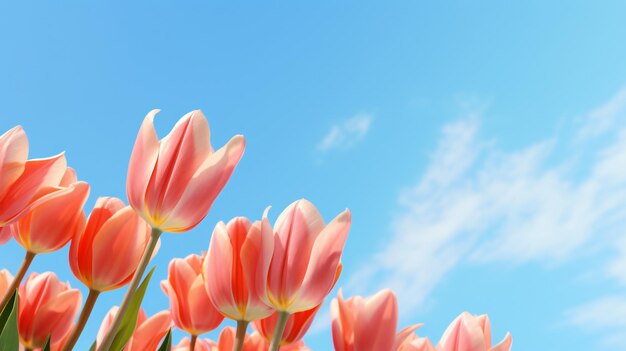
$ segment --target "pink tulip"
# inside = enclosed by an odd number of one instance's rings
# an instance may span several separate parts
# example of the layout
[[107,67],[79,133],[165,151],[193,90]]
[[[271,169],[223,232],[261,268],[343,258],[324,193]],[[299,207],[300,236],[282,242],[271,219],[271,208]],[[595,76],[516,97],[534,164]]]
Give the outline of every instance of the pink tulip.
[[146,222],[136,214],[130,206],[125,206],[121,200],[113,197],[103,197],[98,199],[89,217],[85,228],[74,237],[70,246],[69,259],[71,269],[75,276],[88,287],[93,290],[102,292],[119,288],[127,284],[132,278],[139,264],[141,258],[150,238],[150,229]]
[[216,225],[204,265],[204,272],[206,289],[213,304],[222,314],[228,318],[239,321],[251,321],[260,319],[272,315],[273,309],[265,304],[260,298],[266,291],[267,274],[272,256],[274,240],[271,225],[264,214],[263,220],[252,224],[246,217],[238,217],[231,220],[227,225],[221,222]]
[[27,160],[28,154],[28,141],[25,133],[21,126],[17,126],[0,136],[0,227],[4,227],[17,219],[31,202],[33,198],[43,187],[54,186],[58,185],[66,170],[66,161],[63,154],[48,158],[42,159]]
[[[172,326],[172,322],[169,311],[162,311],[148,318],[141,307],[138,316],[137,323],[134,331],[123,350],[126,351],[137,351],[156,350],[167,333]],[[109,310],[101,325],[97,335],[97,344],[100,345],[104,336],[109,329],[119,307],[115,306]]]
[[210,132],[207,120],[199,109],[182,117],[174,127],[170,134],[159,141],[152,121],[159,110],[153,110],[146,117],[141,127],[130,159],[127,182],[127,193],[130,204],[152,227],[167,232],[183,232],[192,229],[206,216],[212,204],[228,180],[243,154],[245,143],[243,136],[238,135],[234,137],[221,149],[214,151],[210,144]]
[[395,345],[398,310],[396,298],[391,290],[385,289],[368,298],[357,296],[344,300],[340,290],[337,298],[332,300],[331,306],[332,328],[333,343],[336,351],[391,351]]
[[42,274],[32,273],[25,282],[19,287],[18,328],[21,342],[28,348],[39,348],[43,346],[49,334],[52,344],[57,344],[67,337],[72,328],[74,319],[79,311],[82,299],[80,291],[76,289],[71,289],[69,283],[62,283],[54,273],[48,272]]
[[169,270],[168,279],[161,282],[162,289],[170,300],[170,310],[174,323],[178,328],[182,329],[195,336],[203,334],[217,328],[224,318],[213,306],[206,292],[202,275],[202,265],[205,255],[201,256],[192,254],[183,259],[177,258],[172,260],[169,265]]
[[[301,341],[307,331],[311,325],[321,305],[318,306],[310,310],[308,310],[291,314],[287,320],[286,325],[281,340],[282,349],[284,350],[284,346],[296,344]],[[264,319],[252,322],[253,329],[266,339],[267,343],[271,342],[278,319],[278,311]]]
[[444,333],[436,349],[438,351],[506,351],[510,350],[512,343],[512,338],[508,332],[502,342],[497,345],[492,347],[490,322],[487,315],[475,316],[463,311],[463,313],[453,321]]
[[[257,332],[245,335],[242,351],[267,351],[269,347],[267,340]],[[235,328],[231,327],[225,327],[220,334],[217,345],[210,351],[231,351],[234,349],[236,332]],[[305,346],[303,341],[300,341],[295,344],[285,346],[280,348],[281,351],[312,351],[307,347]]]
[[11,226],[12,233],[17,242],[29,252],[36,254],[51,252],[58,250],[67,244],[76,233],[83,230],[85,223],[83,208],[89,193],[89,185],[85,182],[77,182],[75,171],[68,167],[65,174],[58,186],[50,186],[41,189],[32,203],[26,207],[23,215],[15,222]]
[[14,278],[8,270],[4,269],[3,269],[1,270],[0,271],[0,296],[4,296],[9,288],[10,285]]
[[407,327],[396,336],[395,343],[393,347],[393,351],[436,351],[432,344],[428,338],[422,338],[413,333],[417,326]]
[[351,223],[351,213],[347,209],[326,225],[314,205],[306,200],[302,199],[291,204],[281,213],[274,226],[274,252],[268,273],[267,294],[264,298],[266,303],[281,312],[292,313],[311,309],[320,304],[332,289],[340,274],[341,268],[340,258]]
[[[209,339],[197,339],[196,341],[194,351],[217,351],[217,344]],[[190,351],[190,344],[191,340],[189,338],[185,337],[176,345],[172,347],[172,351]],[[231,351],[233,350],[228,350]]]

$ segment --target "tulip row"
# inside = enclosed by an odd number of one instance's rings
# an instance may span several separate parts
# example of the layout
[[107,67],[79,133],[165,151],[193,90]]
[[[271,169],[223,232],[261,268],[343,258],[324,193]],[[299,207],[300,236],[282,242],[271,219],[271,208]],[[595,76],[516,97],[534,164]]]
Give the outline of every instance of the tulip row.
[[[347,209],[326,224],[313,204],[303,198],[289,205],[272,225],[268,218],[269,207],[256,222],[241,216],[216,225],[207,252],[174,259],[169,263],[168,278],[160,283],[170,302],[169,308],[148,318],[140,307],[151,273],[141,282],[149,262],[158,250],[160,237],[164,232],[179,233],[192,229],[204,219],[243,155],[245,139],[237,135],[216,152],[211,146],[208,122],[199,110],[182,117],[168,135],[159,141],[153,123],[157,110],[153,110],[143,120],[130,158],[126,188],[129,205],[114,197],[99,197],[89,216],[85,216],[83,208],[89,194],[89,184],[78,180],[75,170],[67,166],[64,154],[44,159],[28,160],[28,139],[21,127],[15,127],[0,137],[0,245],[13,237],[26,251],[24,260],[14,278],[7,270],[0,271],[0,349],[10,351],[23,350],[73,350],[100,294],[129,285],[119,307],[113,307],[103,321],[92,349],[97,351],[168,350],[250,351],[307,350],[303,338],[326,297],[334,287],[341,273],[341,256],[351,223],[351,213]],[[333,345],[337,351],[407,351],[411,350],[468,351],[505,351],[511,348],[511,335],[492,348],[489,321],[486,316],[475,317],[464,312],[447,330],[435,349],[427,338],[419,338],[414,332],[420,325],[409,326],[396,334],[398,310],[395,296],[390,290],[384,290],[370,298],[354,297],[344,300],[341,293],[331,304]],[[72,272],[90,291],[83,305],[80,291],[60,281],[53,272],[33,273],[23,280],[36,255],[57,251],[70,242],[69,263]],[[224,327],[216,343],[199,337],[219,327],[225,317],[236,322],[237,328]],[[175,326],[191,335],[171,347],[171,330]],[[17,324],[12,333],[11,316]],[[250,323],[255,333],[247,333]]]

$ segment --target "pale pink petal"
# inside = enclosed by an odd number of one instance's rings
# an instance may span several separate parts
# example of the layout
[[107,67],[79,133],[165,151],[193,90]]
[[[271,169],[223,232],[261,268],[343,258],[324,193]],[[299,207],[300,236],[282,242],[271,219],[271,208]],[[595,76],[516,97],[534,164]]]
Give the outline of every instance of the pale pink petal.
[[233,172],[241,157],[245,148],[245,140],[242,135],[237,135],[230,140],[226,145],[209,156],[205,161],[198,169],[190,180],[180,200],[175,208],[161,226],[160,228],[168,232],[181,232],[189,230],[196,226],[207,214],[212,204],[223,188]]
[[20,176],[24,170],[28,155],[28,140],[26,134],[21,126],[16,126],[3,134],[0,138],[0,199],[6,193],[9,188]]
[[160,110],[151,110],[145,118],[140,128],[131,156],[128,167],[126,191],[130,205],[148,221],[151,219],[144,213],[145,205],[145,196],[148,185],[157,161],[159,150],[159,141],[155,130],[153,121],[155,116]]
[[511,334],[507,332],[506,336],[505,337],[502,342],[501,342],[497,345],[491,348],[490,351],[508,351],[511,349],[512,343],[512,339]]
[[356,350],[391,350],[395,340],[398,312],[397,302],[394,294],[390,290],[386,289],[379,292],[366,300],[364,308],[357,309],[355,323],[354,346]]
[[332,289],[336,281],[341,256],[343,249],[351,224],[351,214],[349,210],[345,210],[326,226],[318,236],[313,246],[310,258],[310,262],[307,269],[297,301],[290,307],[289,311],[294,312],[309,309],[320,304]]
[[137,351],[156,350],[164,337],[172,326],[172,322],[169,311],[163,311],[156,314],[139,324],[138,325],[132,337],[129,341],[126,347],[126,351]]
[[254,223],[241,250],[241,256],[242,264],[248,285],[250,294],[246,311],[246,320],[255,320],[267,317],[273,312],[272,308],[268,306],[266,291],[268,273],[272,257],[274,245],[274,241],[272,228],[265,214],[262,221]]
[[233,248],[229,236],[227,228],[224,222],[219,222],[214,229],[205,261],[204,268],[204,275],[207,292],[213,304],[221,313],[230,318],[235,320],[241,318],[239,309],[233,295],[232,284]]

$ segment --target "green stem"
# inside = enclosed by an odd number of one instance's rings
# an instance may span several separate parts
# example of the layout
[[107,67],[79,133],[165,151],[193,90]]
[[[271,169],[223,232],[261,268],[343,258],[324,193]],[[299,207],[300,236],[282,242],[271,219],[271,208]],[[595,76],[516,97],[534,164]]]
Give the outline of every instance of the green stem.
[[112,343],[126,312],[130,305],[133,296],[142,278],[146,268],[153,254],[159,238],[162,233],[161,229],[153,228],[152,230],[150,239],[142,257],[136,272],[132,279],[120,306],[110,326],[110,327],[102,341],[101,345],[98,346],[98,351],[108,351]]
[[189,349],[190,351],[194,351],[195,349],[196,341],[198,336],[192,334],[191,337],[190,345]]
[[87,299],[79,317],[78,321],[73,330],[72,333],[62,349],[64,351],[71,351],[76,343],[83,330],[90,315],[94,307],[100,292],[95,290],[90,290]]
[[289,312],[279,311],[278,314],[278,318],[271,343],[268,351],[279,351],[284,330],[289,316]]
[[10,299],[12,295],[19,286],[24,277],[36,254],[31,252],[27,251],[24,259],[17,273],[6,292],[0,304],[0,311],[2,311],[7,304]]
[[243,348],[244,343],[247,329],[249,322],[244,320],[241,320],[237,321],[237,327],[235,344],[233,350],[234,351],[241,351]]

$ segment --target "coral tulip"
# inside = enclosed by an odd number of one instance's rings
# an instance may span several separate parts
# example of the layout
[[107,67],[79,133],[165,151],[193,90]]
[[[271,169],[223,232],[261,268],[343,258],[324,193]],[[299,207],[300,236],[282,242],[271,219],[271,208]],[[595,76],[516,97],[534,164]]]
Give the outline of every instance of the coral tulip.
[[[164,337],[172,326],[171,316],[169,311],[162,311],[148,318],[144,311],[140,308],[135,329],[131,337],[126,344],[123,351],[135,351],[156,350]],[[101,325],[97,335],[97,344],[100,345],[103,338],[110,328],[114,318],[119,308],[116,306],[109,310]]]
[[0,227],[0,246],[8,241],[9,241],[12,236],[11,228],[10,225],[8,225],[4,227]]
[[2,296],[7,293],[7,289],[8,290],[10,285],[14,278],[8,270],[4,269],[3,269],[1,270],[0,271],[0,296]]
[[[284,349],[284,346],[296,344],[301,341],[307,331],[311,325],[321,305],[318,306],[310,310],[308,310],[291,314],[287,320],[281,340],[281,349]],[[274,314],[264,319],[252,322],[253,329],[266,339],[268,343],[272,341],[278,319],[278,314],[276,311]]]
[[42,274],[32,273],[19,289],[18,329],[21,342],[28,348],[32,349],[42,347],[49,335],[53,344],[57,344],[65,339],[72,328],[74,319],[80,307],[82,298],[79,290],[70,288],[69,283],[62,283],[54,273],[47,272]]
[[277,310],[283,312],[292,313],[311,309],[320,304],[333,288],[341,270],[340,258],[351,223],[351,213],[347,209],[326,225],[314,205],[305,199],[301,199],[291,204],[281,213],[274,226],[275,237],[274,251],[268,275],[266,302]]
[[509,351],[512,344],[512,337],[508,332],[502,342],[497,345],[492,347],[490,322],[487,315],[475,316],[467,312],[463,312],[460,316],[455,319],[446,330],[437,347],[437,351]]
[[75,173],[71,168],[67,168],[65,175],[58,186],[52,186],[41,189],[36,198],[26,209],[21,218],[12,224],[11,230],[16,241],[30,253],[39,254],[55,251],[65,246],[76,233],[83,230],[85,223],[83,208],[89,193],[89,185],[85,182],[78,182]]
[[[101,197],[97,201],[88,219],[84,230],[79,232],[73,239],[70,247],[69,258],[70,266],[75,276],[90,289],[101,292],[119,288],[127,284],[132,278],[150,238],[150,229],[147,223],[136,214],[130,206],[125,206],[121,200],[113,197]],[[111,252],[116,253],[112,257]]]
[[17,126],[0,136],[0,227],[4,227],[19,218],[28,205],[32,202],[33,198],[43,187],[54,186],[58,185],[64,174],[66,167],[65,155],[60,154],[51,158],[27,160],[28,154],[28,139],[21,126]]
[[331,306],[332,328],[333,343],[336,351],[351,351],[355,350],[362,351],[370,350],[375,351],[391,351],[395,343],[398,311],[396,297],[391,290],[385,289],[368,298],[357,296],[344,300],[340,290],[337,298],[332,300]]
[[273,313],[273,309],[265,304],[259,297],[265,293],[269,266],[272,256],[274,240],[271,225],[264,214],[263,220],[252,223],[245,217],[239,217],[232,219],[227,225],[220,221],[214,229],[204,265],[204,272],[206,289],[213,304],[225,317],[238,321],[252,321],[267,317]]
[[234,137],[221,149],[214,151],[210,143],[210,131],[208,123],[201,111],[197,110],[184,115],[174,127],[170,134],[159,141],[152,121],[159,110],[153,110],[146,117],[141,127],[130,159],[127,182],[127,193],[130,204],[151,226],[165,232],[185,232],[196,226],[207,214],[212,204],[228,180],[243,154],[245,143],[243,136],[238,135]]
[[[412,327],[406,328],[402,331],[396,336],[396,341],[392,350],[395,351],[436,351],[432,344],[428,338],[421,338],[412,332],[416,329],[416,325]],[[403,335],[403,332],[406,332],[406,335]]]
[[[217,351],[217,344],[209,339],[196,339],[195,342],[195,346],[194,351]],[[190,351],[191,349],[190,345],[191,341],[189,338],[185,337],[176,345],[172,347],[172,351]],[[231,349],[227,351],[232,351]]]
[[204,281],[202,275],[202,265],[205,255],[201,256],[193,254],[183,259],[177,258],[172,260],[169,265],[168,279],[161,282],[161,286],[164,293],[170,298],[170,311],[175,325],[179,328],[188,332],[193,336],[197,336],[205,333],[217,328],[224,318],[215,308],[210,301],[204,286]]

